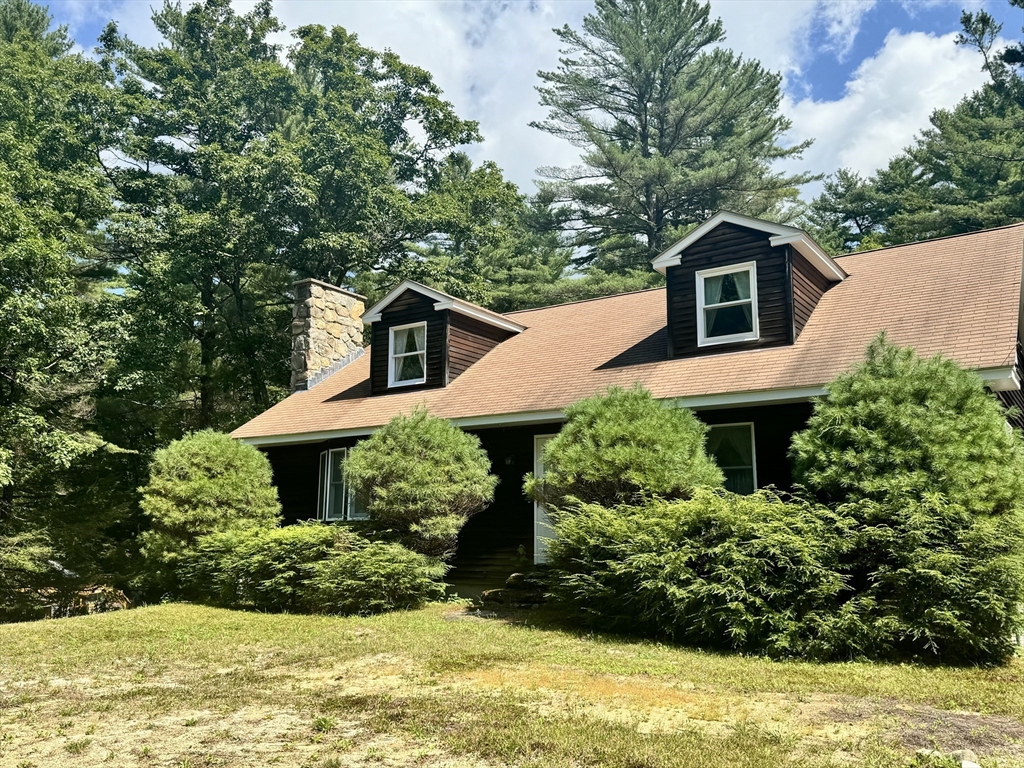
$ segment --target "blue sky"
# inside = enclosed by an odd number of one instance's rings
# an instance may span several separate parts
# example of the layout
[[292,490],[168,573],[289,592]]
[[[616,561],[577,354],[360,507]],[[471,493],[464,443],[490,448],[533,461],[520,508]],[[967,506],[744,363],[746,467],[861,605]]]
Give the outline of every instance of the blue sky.
[[[1005,2],[914,0],[712,0],[712,10],[726,24],[727,46],[783,74],[786,95],[784,110],[794,123],[787,140],[816,142],[792,168],[826,174],[844,166],[869,174],[911,141],[935,108],[951,106],[983,82],[978,55],[953,45],[962,9],[985,8],[1004,23],[1004,37],[1020,40],[1024,13]],[[345,26],[374,48],[391,48],[405,59],[428,69],[463,116],[479,120],[486,141],[471,151],[476,160],[493,159],[526,191],[532,190],[539,166],[574,164],[578,150],[527,125],[543,116],[534,91],[537,70],[554,68],[558,59],[557,41],[550,28],[567,23],[576,27],[593,4],[587,0],[277,0],[274,10],[289,28],[310,23]],[[68,24],[79,45],[90,51],[104,25],[113,18],[124,32],[142,44],[158,42],[149,20],[150,0],[54,0],[49,7],[57,22]]]

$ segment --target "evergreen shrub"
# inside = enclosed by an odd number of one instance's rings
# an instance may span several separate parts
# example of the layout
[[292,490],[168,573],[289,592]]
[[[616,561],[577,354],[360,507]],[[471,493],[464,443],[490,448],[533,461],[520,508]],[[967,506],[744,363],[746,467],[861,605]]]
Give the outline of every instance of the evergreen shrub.
[[578,502],[613,508],[622,505],[638,505],[654,498],[687,499],[697,487],[720,487],[724,476],[705,451],[706,427],[689,410],[666,406],[655,400],[649,391],[638,385],[629,390],[614,387],[601,394],[577,402],[566,409],[566,422],[559,433],[544,448],[544,476],[542,480],[528,474],[525,485],[526,493],[552,510],[567,508]]
[[351,614],[365,615],[400,609],[410,609],[443,597],[446,590],[442,580],[447,568],[440,562],[391,543],[371,542],[346,527],[308,523],[273,529],[236,529],[204,536],[179,560],[179,575],[184,594],[193,600],[222,607],[277,612]]
[[849,522],[849,536],[838,565],[852,588],[822,638],[826,654],[835,658],[866,657],[971,664],[1000,663],[1013,652],[1011,635],[1020,629],[1020,604],[1024,598],[1024,539],[1021,506],[1024,489],[1024,442],[1006,423],[1006,413],[976,375],[941,357],[922,359],[912,349],[898,348],[881,336],[870,345],[865,361],[829,384],[827,398],[817,402],[807,428],[793,437],[792,454],[797,480]]
[[420,554],[446,559],[454,552],[459,532],[469,517],[485,508],[493,499],[497,478],[490,474],[490,462],[477,437],[464,432],[450,422],[431,415],[425,409],[417,409],[411,415],[398,415],[351,450],[345,463],[345,479],[367,500],[372,525],[380,536],[390,532],[401,544]]
[[590,504],[553,513],[557,537],[549,545],[553,596],[575,617],[599,628],[658,637],[697,647],[787,656],[812,654],[817,631],[844,585],[834,567],[839,525],[826,510],[805,502],[787,502],[767,490],[747,496],[699,487],[690,500],[653,501],[641,506],[611,508]]
[[150,523],[150,529],[142,535],[143,553],[146,557],[148,570],[146,584],[150,589],[177,590],[173,575],[177,559],[191,548],[201,536],[236,529],[277,527],[280,517],[280,508],[269,462],[259,450],[219,432],[207,430],[191,434],[156,452],[151,463],[149,483],[141,489],[141,506]]

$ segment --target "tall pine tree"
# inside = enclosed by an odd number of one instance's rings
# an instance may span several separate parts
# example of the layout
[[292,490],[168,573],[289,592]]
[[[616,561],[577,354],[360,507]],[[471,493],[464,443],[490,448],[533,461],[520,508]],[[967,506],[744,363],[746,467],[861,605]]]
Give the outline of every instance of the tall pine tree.
[[583,151],[580,167],[541,169],[557,199],[573,208],[578,224],[578,245],[587,247],[583,261],[618,273],[641,267],[693,225],[722,207],[756,216],[785,217],[785,203],[796,200],[797,187],[813,178],[807,174],[788,175],[775,170],[776,161],[800,156],[808,143],[785,147],[780,139],[791,123],[780,112],[780,76],[717,45],[725,38],[722,21],[710,19],[710,5],[696,0],[596,0],[596,12],[585,17],[581,32],[567,26],[554,30],[563,46],[558,70],[539,73],[541,104],[551,109],[547,119],[533,126],[571,142]]

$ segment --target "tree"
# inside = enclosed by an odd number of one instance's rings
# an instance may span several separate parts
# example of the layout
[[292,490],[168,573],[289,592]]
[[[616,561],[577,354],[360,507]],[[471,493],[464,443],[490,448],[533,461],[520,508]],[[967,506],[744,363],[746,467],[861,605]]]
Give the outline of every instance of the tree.
[[558,199],[570,205],[578,221],[578,244],[588,249],[582,260],[613,272],[643,267],[667,245],[718,209],[726,208],[757,216],[785,216],[784,204],[795,200],[798,186],[813,179],[809,174],[784,175],[771,169],[776,160],[799,157],[808,143],[784,148],[779,140],[791,123],[779,113],[781,77],[716,45],[725,38],[721,20],[710,20],[710,6],[697,0],[596,0],[596,13],[585,16],[582,32],[566,27],[554,30],[563,46],[558,70],[539,73],[541,103],[550,109],[548,118],[532,125],[572,143],[584,152],[579,167],[542,169]]
[[[10,542],[45,542],[49,557],[85,579],[96,570],[100,547],[81,546],[81,533],[86,530],[98,544],[112,520],[103,509],[69,505],[82,465],[110,456],[112,447],[94,433],[92,393],[109,365],[114,297],[96,289],[93,267],[98,257],[96,228],[110,210],[109,191],[98,158],[107,122],[107,93],[101,68],[85,57],[68,53],[70,45],[62,29],[50,31],[50,18],[44,8],[16,0],[0,1],[0,66],[5,74],[0,85],[0,539]],[[36,545],[25,543],[26,559]]]
[[497,478],[489,473],[490,462],[477,437],[464,432],[450,422],[430,415],[425,409],[417,409],[411,415],[398,415],[348,452],[344,470],[346,481],[367,499],[370,517],[376,529],[393,531],[400,542],[414,551],[434,557],[446,558],[453,554],[458,534],[468,518],[485,507],[492,501]]
[[795,479],[835,509],[837,517],[848,522],[839,564],[850,585],[841,607],[822,632],[823,653],[840,659],[860,656],[972,664],[1002,662],[1013,653],[1012,635],[1021,624],[1019,605],[1024,596],[1024,440],[1008,428],[1003,407],[986,391],[980,377],[939,356],[922,360],[912,349],[895,347],[881,336],[868,347],[866,360],[828,385],[828,398],[816,402],[806,429],[793,437],[792,451]]
[[630,390],[615,388],[573,404],[566,409],[566,421],[560,433],[544,446],[544,478],[527,475],[525,488],[528,495],[555,510],[564,510],[579,502],[611,507],[640,504],[654,498],[687,499],[698,486],[720,487],[724,478],[713,460],[705,452],[706,427],[689,410],[667,406],[653,399],[651,393],[638,385]]

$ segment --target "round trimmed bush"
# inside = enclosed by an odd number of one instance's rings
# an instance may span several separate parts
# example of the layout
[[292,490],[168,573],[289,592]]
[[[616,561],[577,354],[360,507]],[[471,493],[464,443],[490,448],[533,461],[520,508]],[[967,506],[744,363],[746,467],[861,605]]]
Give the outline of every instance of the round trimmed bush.
[[688,498],[697,487],[721,487],[724,475],[705,451],[706,427],[688,410],[664,405],[653,398],[649,391],[638,385],[629,390],[614,387],[601,394],[580,401],[566,408],[566,422],[559,434],[548,442],[544,450],[545,473],[542,480],[528,474],[525,484],[527,495],[553,509],[563,509],[577,502],[603,505],[607,507],[642,504],[653,498],[676,499]]
[[424,409],[417,409],[411,415],[398,415],[351,450],[345,464],[345,479],[367,499],[372,525],[380,531],[391,531],[403,545],[419,553],[444,559],[454,552],[459,532],[469,517],[485,508],[493,499],[497,478],[490,474],[490,462],[477,437],[464,432],[450,422],[431,415]]
[[278,526],[280,515],[280,508],[269,462],[263,453],[222,433],[207,430],[191,434],[155,452],[151,465],[149,483],[140,489],[142,509],[149,519],[151,528],[141,537],[149,571],[149,587],[174,591],[174,563],[181,553],[193,546],[200,536],[240,528],[265,528]]

